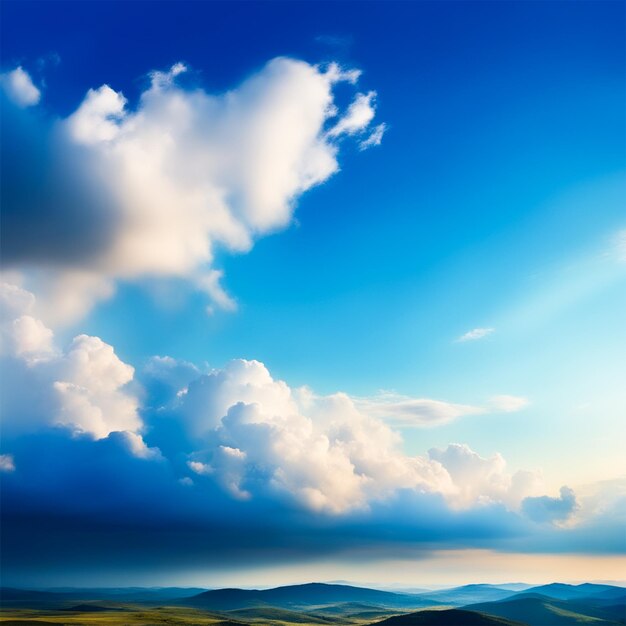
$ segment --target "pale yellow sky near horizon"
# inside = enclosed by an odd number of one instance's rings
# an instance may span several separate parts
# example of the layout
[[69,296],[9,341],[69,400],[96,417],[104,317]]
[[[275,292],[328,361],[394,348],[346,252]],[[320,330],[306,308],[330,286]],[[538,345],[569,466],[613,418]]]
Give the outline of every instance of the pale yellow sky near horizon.
[[436,552],[424,558],[410,560],[406,559],[356,561],[321,560],[304,564],[213,571],[209,573],[196,570],[177,577],[177,583],[205,587],[267,587],[310,582],[330,582],[345,581],[366,586],[431,587],[460,585],[474,583],[501,583],[522,582],[539,585],[554,582],[576,583],[587,582],[609,582],[626,586],[626,555],[594,556],[590,555],[505,553],[486,550],[451,550]]

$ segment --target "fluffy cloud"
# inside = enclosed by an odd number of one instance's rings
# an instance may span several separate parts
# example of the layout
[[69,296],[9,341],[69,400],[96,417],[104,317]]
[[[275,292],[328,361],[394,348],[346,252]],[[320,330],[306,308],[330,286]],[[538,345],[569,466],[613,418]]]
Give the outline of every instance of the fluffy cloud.
[[[3,179],[17,181],[3,192],[3,253],[5,262],[23,272],[30,287],[37,295],[39,314],[49,324],[81,317],[96,300],[111,296],[116,280],[138,280],[144,277],[174,277],[188,280],[196,289],[206,292],[215,306],[232,310],[236,305],[220,284],[221,273],[213,267],[216,250],[248,252],[256,238],[289,224],[299,195],[330,178],[338,169],[339,142],[343,137],[364,135],[375,115],[374,92],[359,93],[341,116],[333,93],[338,82],[356,83],[360,72],[343,70],[334,64],[324,68],[287,58],[276,58],[234,90],[221,95],[211,95],[200,88],[179,86],[187,67],[177,63],[167,72],[151,72],[149,85],[133,108],[123,94],[107,85],[89,90],[82,103],[68,118],[46,126],[41,117],[26,111],[8,112],[16,122],[2,142],[7,154],[19,145],[22,156],[3,166]],[[381,131],[365,140],[372,145],[379,143]]]
[[547,496],[533,497],[528,497],[522,501],[522,510],[526,516],[538,523],[547,523],[564,522],[574,514],[579,507],[574,490],[564,485],[560,490],[560,496],[556,498]]
[[[441,495],[457,508],[471,507],[479,503],[501,503],[515,509],[523,497],[537,493],[538,477],[529,473],[510,476],[500,455],[485,460],[465,446],[451,446],[446,450],[432,451],[425,457],[405,455],[401,448],[401,437],[380,416],[388,414],[387,408],[429,420],[447,419],[474,408],[429,400],[406,400],[381,403],[353,399],[342,393],[319,397],[306,388],[292,389],[283,381],[275,380],[265,366],[257,361],[233,360],[222,369],[195,377],[185,384],[180,380],[181,390],[176,394],[170,394],[172,419],[178,420],[188,430],[190,446],[196,446],[187,465],[195,475],[221,483],[236,498],[281,497],[292,499],[309,509],[336,514],[368,507],[372,502],[385,500],[400,490]],[[173,370],[173,362],[168,361],[163,364],[166,372]],[[153,371],[160,361],[149,364]]]
[[0,85],[11,100],[19,107],[26,107],[35,105],[39,102],[41,94],[40,90],[35,86],[30,75],[20,65],[18,67],[8,72],[0,74]]
[[456,341],[461,342],[473,341],[481,339],[495,332],[495,328],[475,328],[460,336]]
[[485,459],[464,444],[449,444],[446,449],[431,449],[428,453],[429,458],[440,463],[450,475],[454,488],[448,500],[456,506],[469,506],[476,503],[502,502],[511,508],[517,508],[524,497],[541,489],[541,479],[538,474],[526,471],[519,471],[512,475],[507,472],[505,459],[498,453]]
[[128,390],[128,385],[133,379],[134,369],[120,360],[113,348],[99,338],[82,335],[75,337],[65,353],[55,347],[53,333],[43,322],[29,314],[35,306],[35,299],[32,294],[18,286],[0,283],[0,299],[3,303],[0,330],[5,383],[2,390],[3,428],[10,433],[33,430],[45,426],[64,426],[75,434],[85,434],[96,439],[104,438],[114,432],[125,431],[129,448],[139,456],[148,454],[142,447],[139,432],[143,425],[138,413],[138,398]]
[[33,315],[37,299],[23,288],[5,283],[0,289],[5,316],[0,323],[0,332],[7,374],[2,399],[5,432],[13,436],[52,426],[63,427],[74,435],[84,435],[97,440],[115,436],[131,455],[146,459],[160,457],[159,447],[171,459],[185,458],[179,478],[189,478],[188,473],[219,485],[235,499],[283,499],[309,510],[337,514],[366,509],[374,502],[383,502],[401,490],[440,495],[457,509],[498,502],[514,510],[523,498],[538,493],[533,482],[507,473],[502,457],[483,458],[465,446],[451,445],[445,450],[431,450],[427,456],[410,456],[403,453],[401,436],[387,422],[391,416],[400,422],[438,424],[462,415],[485,411],[477,407],[385,394],[372,399],[354,399],[343,393],[320,397],[306,388],[293,389],[286,382],[274,379],[266,367],[258,361],[233,360],[223,368],[202,374],[194,365],[165,357],[154,357],[147,362],[139,378],[147,390],[142,407],[134,383],[134,368],[120,360],[113,348],[97,337],[78,335],[64,351],[56,347],[52,331]]

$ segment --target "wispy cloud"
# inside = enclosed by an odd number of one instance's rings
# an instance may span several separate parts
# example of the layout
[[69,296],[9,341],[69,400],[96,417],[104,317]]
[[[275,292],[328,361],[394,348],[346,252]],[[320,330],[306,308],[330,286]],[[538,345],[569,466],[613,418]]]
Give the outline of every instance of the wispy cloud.
[[616,235],[614,239],[614,248],[615,254],[618,260],[622,262],[626,262],[626,229],[624,229],[619,231]]
[[492,410],[496,412],[503,412],[507,413],[516,412],[525,408],[530,404],[529,400],[527,398],[510,395],[500,395],[494,396],[489,400],[489,405]]
[[385,392],[369,398],[354,398],[355,403],[361,411],[375,418],[386,420],[405,426],[434,426],[443,424],[464,416],[484,413],[486,411],[481,407],[454,403],[426,398],[415,398],[390,392]]
[[529,402],[527,398],[511,395],[499,395],[491,397],[488,401],[479,405],[462,404],[427,398],[416,398],[398,394],[394,392],[382,392],[377,395],[365,398],[351,398],[359,410],[368,415],[377,419],[381,419],[399,426],[415,426],[419,427],[438,426],[466,416],[499,413],[511,413],[519,411],[528,406]]
[[482,339],[490,335],[495,332],[495,328],[487,328],[479,327],[471,330],[465,333],[458,338],[457,338],[456,342],[463,342],[474,341]]

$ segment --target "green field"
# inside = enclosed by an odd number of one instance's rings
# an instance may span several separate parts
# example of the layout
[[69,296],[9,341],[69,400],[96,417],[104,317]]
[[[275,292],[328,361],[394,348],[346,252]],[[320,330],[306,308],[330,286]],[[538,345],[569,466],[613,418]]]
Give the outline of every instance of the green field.
[[[181,607],[161,607],[151,608],[129,605],[119,605],[113,606],[108,603],[105,610],[94,609],[85,611],[67,610],[5,609],[0,612],[0,622],[7,625],[28,623],[33,624],[79,624],[99,626],[166,625],[203,625],[207,624],[225,626],[248,624],[285,626],[289,625],[310,626],[341,624],[358,626],[381,620],[392,615],[397,615],[399,611],[387,611],[373,607],[368,611],[363,610],[354,614],[347,613],[339,615],[324,614],[322,607],[319,611],[303,613],[270,607],[265,608],[236,610],[221,613]],[[105,608],[101,605],[93,605],[99,607]]]

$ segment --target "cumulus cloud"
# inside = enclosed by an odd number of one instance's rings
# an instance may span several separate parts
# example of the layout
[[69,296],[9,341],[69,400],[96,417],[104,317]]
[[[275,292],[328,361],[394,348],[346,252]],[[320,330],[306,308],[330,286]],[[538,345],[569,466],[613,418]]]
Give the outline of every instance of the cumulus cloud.
[[[203,372],[192,364],[161,355],[148,360],[137,376],[145,390],[140,395],[127,387],[136,380],[131,369],[101,339],[79,335],[65,351],[53,347],[47,355],[5,354],[3,402],[3,444],[12,454],[1,456],[4,558],[15,567],[37,540],[36,563],[58,562],[60,549],[71,563],[114,560],[118,567],[131,552],[149,561],[192,564],[197,560],[204,565],[249,558],[275,559],[366,550],[405,553],[428,546],[503,546],[572,546],[571,540],[586,549],[597,525],[595,518],[583,517],[584,527],[562,528],[574,495],[563,490],[560,498],[546,497],[538,472],[510,471],[500,453],[484,456],[460,443],[419,455],[406,454],[399,433],[343,392],[321,397],[307,388],[294,388],[276,378],[258,361],[234,360],[222,368]],[[33,304],[32,294],[12,286],[14,320]],[[623,530],[609,525],[597,549],[619,544]],[[120,525],[133,531],[108,536],[110,529]],[[39,415],[32,428],[24,428],[27,415]],[[86,527],[90,532],[83,549],[78,547]],[[5,409],[15,388],[23,390]],[[61,394],[54,386],[59,381],[67,383]],[[562,532],[573,533],[572,540],[558,538]],[[7,350],[18,344],[7,341]]]
[[26,107],[35,105],[39,102],[41,95],[40,90],[35,86],[29,73],[19,66],[10,71],[0,74],[0,85],[10,99],[19,107]]
[[124,431],[129,449],[138,456],[149,456],[139,434],[143,425],[138,412],[139,404],[138,397],[127,389],[134,376],[134,368],[120,360],[113,348],[97,337],[82,335],[75,337],[66,351],[56,348],[53,332],[38,319],[29,314],[35,306],[35,297],[26,290],[11,284],[0,284],[0,300],[2,304],[0,322],[1,352],[4,383],[2,393],[3,430],[10,433],[33,430],[45,426],[63,426],[76,435],[85,434],[96,439],[104,438],[117,431]]
[[[143,403],[135,385],[135,368],[119,359],[113,347],[97,337],[77,335],[63,351],[57,347],[52,331],[32,314],[37,298],[21,287],[5,283],[0,289],[0,295],[6,302],[0,332],[7,374],[2,399],[5,430],[13,436],[52,426],[62,427],[75,436],[83,435],[95,439],[118,437],[121,445],[134,456],[146,459],[160,458],[159,446],[170,458],[186,457],[184,470],[215,483],[237,499],[276,498],[292,501],[309,510],[338,514],[369,507],[403,489],[425,494],[439,494],[455,507],[471,507],[478,503],[500,503],[514,508],[524,497],[535,494],[526,483],[508,474],[501,456],[484,459],[465,446],[451,446],[445,450],[431,450],[427,456],[410,456],[403,453],[401,436],[388,422],[428,425],[446,422],[462,415],[484,412],[480,407],[404,397],[388,393],[364,400],[341,393],[320,397],[307,388],[291,388],[286,382],[275,379],[260,361],[232,360],[224,368],[202,373],[195,365],[166,357],[154,357],[146,363],[139,378],[147,390]],[[513,411],[515,402],[508,396],[501,403]],[[145,432],[150,433],[150,444],[142,439]]]
[[[441,495],[456,507],[462,508],[481,503],[500,503],[516,508],[523,497],[536,493],[536,482],[507,474],[503,458],[484,459],[466,447],[453,447],[444,451],[433,451],[427,456],[408,456],[402,450],[401,436],[383,420],[393,411],[409,420],[444,421],[478,408],[433,401],[390,397],[374,400],[354,399],[343,393],[320,397],[307,388],[292,388],[283,381],[275,380],[265,366],[257,361],[233,360],[223,368],[180,382],[181,391],[171,395],[170,418],[180,421],[189,434],[188,445],[194,449],[186,466],[197,475],[216,481],[237,498],[277,497],[291,499],[308,509],[336,514],[368,507],[372,502],[385,500],[400,490]],[[472,472],[482,480],[466,479]],[[173,363],[167,362],[164,369],[170,370]]]
[[90,89],[76,111],[65,119],[50,122],[28,111],[8,112],[15,121],[2,141],[5,154],[14,153],[19,145],[22,156],[3,164],[3,180],[16,181],[3,191],[3,256],[7,265],[23,272],[25,282],[37,295],[39,316],[49,324],[79,318],[98,300],[111,296],[117,280],[139,280],[146,277],[172,277],[187,280],[193,287],[207,293],[214,306],[233,311],[235,304],[221,284],[222,273],[213,267],[216,251],[247,252],[256,238],[288,225],[299,197],[310,188],[324,182],[338,170],[339,138],[365,133],[375,115],[374,92],[358,93],[345,112],[340,113],[335,102],[335,86],[340,82],[355,84],[361,73],[332,64],[325,68],[288,58],[276,58],[234,90],[215,96],[198,87],[180,85],[187,68],[179,62],[166,72],[151,72],[149,84],[133,107],[122,93],[107,85]]
[[531,497],[525,498],[522,503],[522,510],[524,514],[532,520],[538,523],[554,523],[563,522],[567,520],[576,512],[579,507],[574,490],[564,485],[560,490],[560,496],[555,498],[547,496]]
[[460,336],[456,341],[461,342],[473,341],[478,340],[490,335],[495,332],[495,328],[475,328]]
[[444,449],[432,448],[428,453],[429,458],[440,463],[450,475],[454,488],[448,500],[456,506],[468,506],[474,503],[502,502],[512,508],[518,508],[522,499],[532,493],[537,493],[541,486],[541,478],[539,474],[526,471],[519,471],[514,474],[507,473],[505,459],[498,453],[486,459],[464,444],[450,444]]

